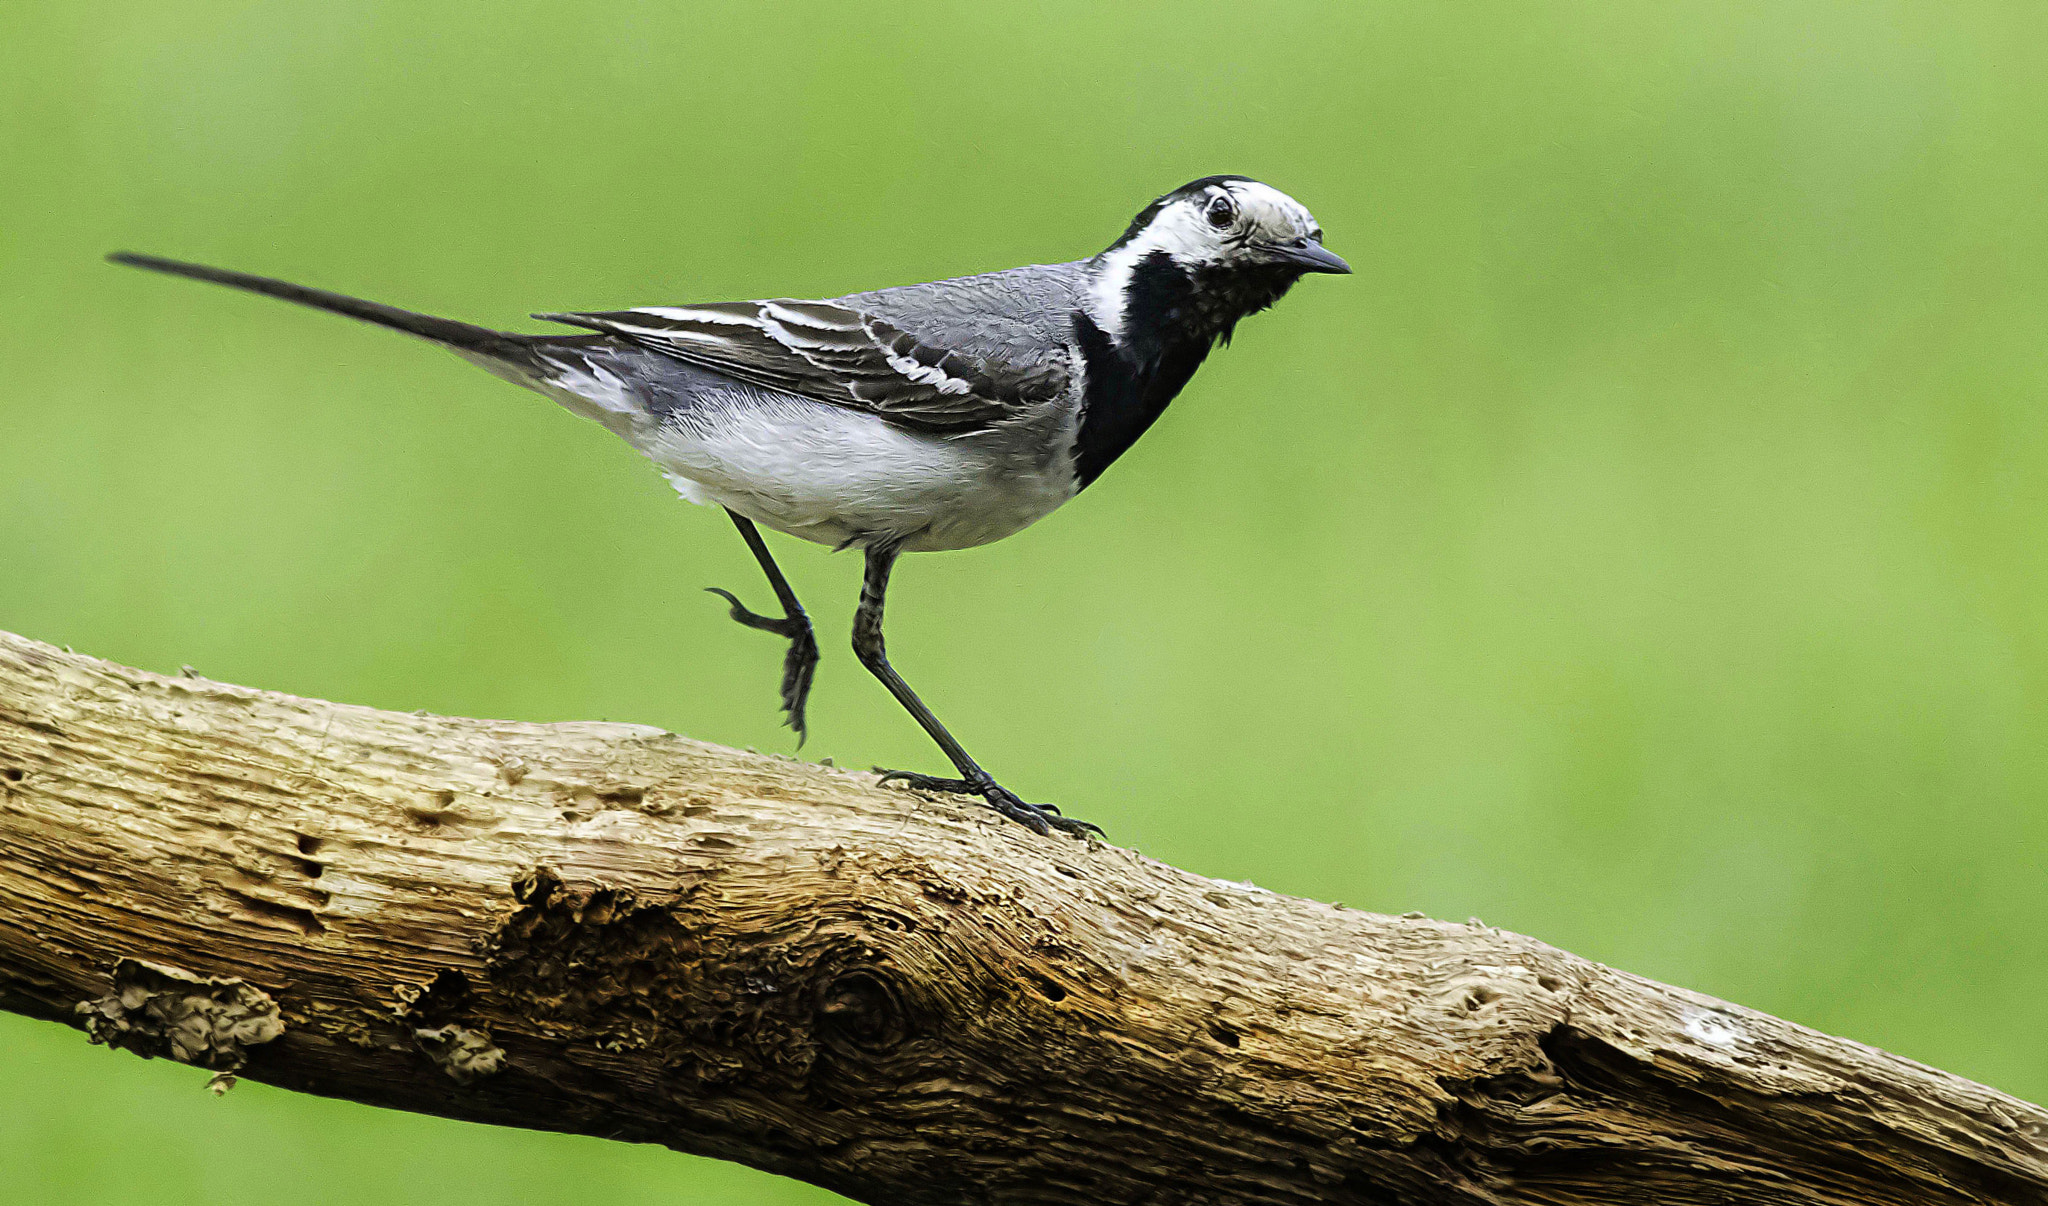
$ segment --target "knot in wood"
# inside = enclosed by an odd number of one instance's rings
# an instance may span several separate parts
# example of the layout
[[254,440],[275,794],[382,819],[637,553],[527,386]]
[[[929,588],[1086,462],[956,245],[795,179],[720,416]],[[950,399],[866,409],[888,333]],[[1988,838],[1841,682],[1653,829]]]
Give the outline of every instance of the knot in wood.
[[847,1054],[883,1055],[901,1045],[909,1036],[909,1025],[900,995],[883,974],[873,968],[859,968],[844,972],[826,982],[820,991],[816,1022],[817,1035],[827,1046]]

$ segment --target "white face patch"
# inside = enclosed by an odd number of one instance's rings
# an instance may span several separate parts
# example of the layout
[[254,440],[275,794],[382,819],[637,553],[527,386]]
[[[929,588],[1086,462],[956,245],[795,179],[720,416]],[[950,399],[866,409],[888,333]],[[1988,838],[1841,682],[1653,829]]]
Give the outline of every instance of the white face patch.
[[1320,228],[1309,211],[1296,200],[1267,185],[1253,181],[1230,182],[1228,187],[1240,206],[1241,220],[1251,223],[1253,241],[1280,244],[1315,233]]
[[[1175,263],[1190,267],[1218,266],[1238,259],[1255,260],[1259,246],[1285,244],[1318,232],[1318,223],[1304,206],[1280,191],[1257,181],[1232,179],[1215,183],[1161,207],[1146,225],[1126,241],[1099,256],[1087,303],[1090,318],[1114,340],[1122,338],[1125,294],[1137,265],[1156,252],[1165,252]],[[1220,228],[1208,216],[1219,197],[1227,198],[1235,217]]]

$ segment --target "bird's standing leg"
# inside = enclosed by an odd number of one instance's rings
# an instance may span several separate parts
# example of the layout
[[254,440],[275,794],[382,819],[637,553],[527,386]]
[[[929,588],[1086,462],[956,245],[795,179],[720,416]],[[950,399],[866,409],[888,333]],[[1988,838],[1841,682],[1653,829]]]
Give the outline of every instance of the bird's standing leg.
[[1072,834],[1101,833],[1098,826],[1060,816],[1057,807],[1028,803],[998,784],[961,746],[887,660],[883,634],[884,601],[891,571],[900,551],[897,543],[878,541],[867,545],[862,589],[853,627],[853,646],[859,660],[884,685],[953,762],[961,777],[949,779],[902,771],[883,771],[883,781],[898,780],[914,788],[978,795],[999,813],[1044,834],[1056,829]]
[[708,592],[722,596],[730,605],[732,619],[744,625],[783,636],[789,641],[781,687],[781,699],[787,723],[797,734],[799,748],[806,736],[805,708],[819,654],[809,618],[771,555],[754,522],[730,509],[726,510],[767,577],[785,613],[780,619],[760,615],[747,609],[734,594],[719,588],[706,588]]

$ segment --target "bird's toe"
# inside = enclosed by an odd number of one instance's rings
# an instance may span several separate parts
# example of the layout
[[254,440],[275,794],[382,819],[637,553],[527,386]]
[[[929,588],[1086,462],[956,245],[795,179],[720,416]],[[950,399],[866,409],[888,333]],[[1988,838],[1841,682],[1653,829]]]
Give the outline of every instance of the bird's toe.
[[1064,817],[1056,806],[1027,802],[992,780],[976,781],[964,778],[946,778],[914,772],[876,768],[882,783],[899,782],[914,790],[978,796],[997,813],[1042,835],[1056,831],[1079,837],[1102,836],[1103,831],[1095,824]]
[[805,622],[800,631],[790,638],[790,644],[785,659],[781,691],[782,704],[788,726],[797,733],[799,748],[807,735],[805,714],[807,702],[820,656],[817,644],[809,624]]

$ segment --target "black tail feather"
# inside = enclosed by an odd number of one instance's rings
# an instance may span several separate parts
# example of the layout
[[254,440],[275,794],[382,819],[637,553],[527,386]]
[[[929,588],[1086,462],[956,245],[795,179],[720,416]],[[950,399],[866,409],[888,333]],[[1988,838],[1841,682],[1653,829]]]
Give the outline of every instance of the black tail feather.
[[117,252],[106,257],[112,262],[229,286],[340,314],[420,337],[458,349],[514,361],[526,359],[531,338],[444,318],[440,318],[267,277],[135,253]]

